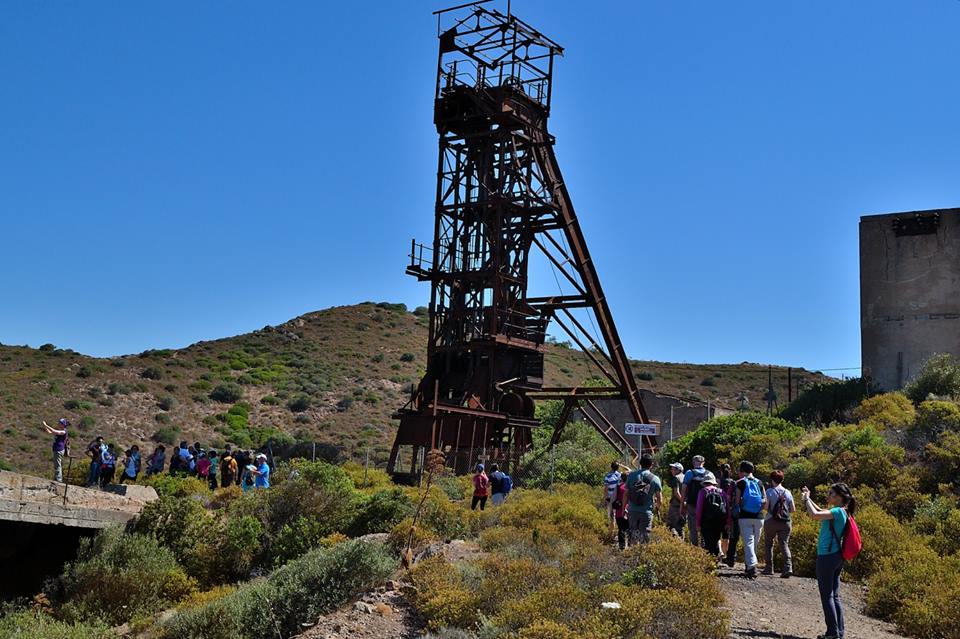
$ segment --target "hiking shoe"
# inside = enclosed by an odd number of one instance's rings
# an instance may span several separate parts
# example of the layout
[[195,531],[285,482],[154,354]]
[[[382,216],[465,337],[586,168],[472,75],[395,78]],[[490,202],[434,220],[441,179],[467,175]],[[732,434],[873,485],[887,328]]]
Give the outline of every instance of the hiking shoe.
[[773,574],[773,570],[771,569],[764,569],[761,574],[767,576],[772,576]]
[[726,565],[731,568],[734,567],[736,561],[729,559],[726,560]]
[[757,576],[757,572],[755,567],[751,568],[749,568],[745,570],[745,576],[750,579],[755,579]]
[[786,579],[790,578],[794,575],[793,574],[792,572],[785,572],[780,575],[781,578]]

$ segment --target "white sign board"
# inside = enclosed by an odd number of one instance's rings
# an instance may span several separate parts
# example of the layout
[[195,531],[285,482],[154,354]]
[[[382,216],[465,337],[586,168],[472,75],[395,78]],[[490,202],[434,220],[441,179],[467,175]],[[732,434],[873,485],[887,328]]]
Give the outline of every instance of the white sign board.
[[658,424],[650,423],[626,423],[624,427],[624,431],[626,435],[645,436],[658,436]]

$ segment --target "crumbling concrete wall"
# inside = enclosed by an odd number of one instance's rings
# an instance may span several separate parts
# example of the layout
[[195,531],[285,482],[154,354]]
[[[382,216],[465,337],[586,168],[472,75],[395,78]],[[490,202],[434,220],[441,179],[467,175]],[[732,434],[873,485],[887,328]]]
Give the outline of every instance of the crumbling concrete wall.
[[925,360],[935,353],[949,353],[960,356],[960,208],[861,217],[860,224],[861,347],[864,375],[868,375],[885,390],[899,389],[920,371]]
[[116,487],[117,492],[109,492],[72,486],[35,477],[11,472],[0,471],[0,520],[59,525],[81,528],[102,528],[112,525],[125,524],[138,515],[145,504],[158,498],[153,488],[141,486],[131,487]]

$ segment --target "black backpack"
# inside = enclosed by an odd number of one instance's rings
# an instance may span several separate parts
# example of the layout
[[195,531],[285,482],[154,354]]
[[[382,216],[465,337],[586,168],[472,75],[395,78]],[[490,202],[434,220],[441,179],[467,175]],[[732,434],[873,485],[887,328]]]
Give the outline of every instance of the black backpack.
[[723,493],[719,490],[709,490],[704,495],[702,520],[713,523],[725,523],[727,519],[727,508]]
[[648,471],[642,471],[635,482],[628,487],[628,495],[630,503],[640,506],[645,505],[650,494],[651,488],[651,480],[647,478]]
[[696,471],[692,471],[691,478],[688,484],[687,491],[687,504],[690,505],[695,506],[699,493],[703,486],[702,481],[707,471],[701,469],[702,472],[698,473]]
[[790,521],[791,518],[788,506],[786,500],[786,491],[782,489],[774,489],[779,498],[770,511],[771,517],[776,520],[783,521]]

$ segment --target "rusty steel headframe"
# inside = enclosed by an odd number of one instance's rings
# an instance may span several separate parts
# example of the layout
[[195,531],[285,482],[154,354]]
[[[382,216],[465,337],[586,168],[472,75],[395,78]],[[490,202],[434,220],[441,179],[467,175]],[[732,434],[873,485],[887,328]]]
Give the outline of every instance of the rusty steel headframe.
[[[388,467],[397,476],[417,476],[426,450],[437,449],[446,452],[448,464],[461,473],[470,471],[478,461],[488,460],[514,469],[532,444],[532,429],[540,424],[535,415],[535,399],[563,399],[564,413],[553,434],[555,442],[572,411],[577,408],[620,453],[635,458],[640,453],[596,407],[594,399],[624,398],[637,422],[648,422],[636,384],[553,150],[555,140],[548,131],[554,60],[564,52],[561,46],[514,15],[487,8],[481,1],[438,12],[438,22],[449,21],[440,31],[434,119],[440,137],[433,246],[413,243],[407,273],[431,284],[426,373],[407,404],[395,413],[400,422]],[[594,387],[544,388],[544,344],[551,319],[581,349],[609,385]],[[539,253],[572,290],[552,295],[528,296],[528,268],[532,253]],[[595,321],[597,338],[586,328]],[[643,447],[653,449],[654,440],[647,438]]]

